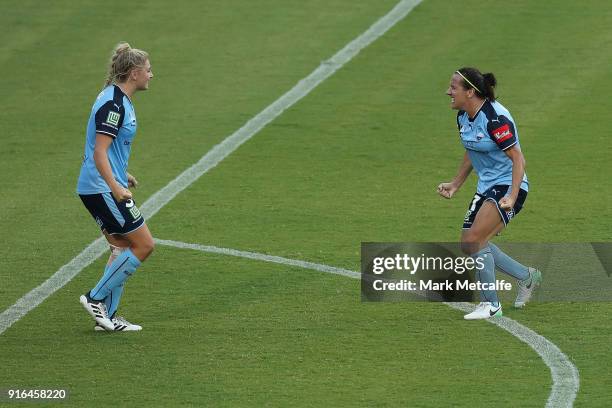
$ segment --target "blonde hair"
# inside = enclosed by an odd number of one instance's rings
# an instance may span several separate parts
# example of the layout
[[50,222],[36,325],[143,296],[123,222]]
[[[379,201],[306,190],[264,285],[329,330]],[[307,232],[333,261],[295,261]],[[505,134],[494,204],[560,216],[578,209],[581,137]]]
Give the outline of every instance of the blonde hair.
[[115,82],[125,82],[127,79],[132,69],[144,67],[149,57],[147,52],[133,48],[126,42],[120,42],[114,49],[109,65],[108,74],[105,85],[105,87]]

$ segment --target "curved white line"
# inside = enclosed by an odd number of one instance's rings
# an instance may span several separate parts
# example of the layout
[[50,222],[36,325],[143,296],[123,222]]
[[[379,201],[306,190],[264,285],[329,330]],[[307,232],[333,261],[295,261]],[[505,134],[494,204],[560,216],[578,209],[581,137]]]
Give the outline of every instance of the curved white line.
[[[298,82],[293,88],[204,155],[200,160],[150,197],[141,207],[141,211],[146,218],[150,218],[178,194],[219,163],[288,108],[301,99],[355,56],[405,17],[423,0],[401,0],[391,11],[376,22],[365,32],[348,44],[327,61],[323,61],[320,66],[307,77]],[[93,242],[67,264],[63,266],[39,286],[29,292],[0,314],[0,335],[63,286],[106,251],[107,245],[104,239],[100,238]],[[547,406],[572,407],[579,386],[578,371],[558,348],[543,337],[531,332],[545,341],[544,345],[550,349],[553,356],[560,354],[565,359],[554,369],[549,364],[553,378],[553,385]],[[322,271],[357,278],[356,272],[323,265],[271,256],[267,259],[259,258],[251,258],[275,262],[282,259],[296,264],[288,264],[311,269],[315,265]],[[245,255],[268,257],[265,255],[219,248],[215,250],[228,251],[227,255],[250,257]],[[568,376],[568,363],[572,375]],[[539,353],[544,359],[545,352]]]
[[[565,354],[553,343],[543,336],[516,321],[506,317],[491,319],[487,319],[487,321],[505,330],[531,347],[543,360],[550,370],[553,383],[551,388],[551,392],[547,401],[546,407],[572,407],[578,391],[580,383],[579,374],[578,370]],[[467,313],[473,311],[474,305],[465,302],[457,303],[452,303],[444,302],[448,306]]]
[[[304,97],[353,58],[363,49],[367,47],[410,13],[422,0],[400,0],[392,10],[378,20],[364,32],[336,53],[328,60],[324,61],[311,73],[265,109],[252,118],[239,129],[211,149],[197,162],[155,193],[143,203],[140,209],[145,218],[152,217],[178,194],[193,183],[204,174],[213,168],[286,110]],[[108,247],[104,239],[98,239],[89,245],[67,264],[63,266],[44,282],[29,292],[0,314],[0,334],[1,334],[56,291],[68,283],[71,279],[105,252]]]
[[[553,383],[546,407],[572,407],[580,385],[578,370],[564,353],[552,342],[530,329],[507,317],[486,320],[496,325],[525,343],[539,355],[550,370]],[[258,253],[218,247],[169,240],[155,239],[158,244],[179,248],[196,250],[209,253],[219,254],[299,267],[359,279],[362,275],[357,272],[337,267]],[[474,306],[468,302],[454,303],[445,302],[446,306],[465,312],[471,312]]]

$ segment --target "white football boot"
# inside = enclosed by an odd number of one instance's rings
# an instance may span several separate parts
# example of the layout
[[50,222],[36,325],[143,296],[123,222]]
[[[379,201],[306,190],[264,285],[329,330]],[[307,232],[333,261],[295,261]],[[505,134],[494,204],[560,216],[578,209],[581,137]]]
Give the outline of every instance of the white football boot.
[[104,300],[98,301],[91,298],[88,293],[80,296],[80,302],[88,313],[92,316],[98,325],[107,330],[114,330],[114,323],[110,320]]
[[500,303],[498,307],[493,307],[491,302],[482,302],[478,305],[477,305],[474,311],[464,316],[464,319],[468,320],[487,319],[493,317],[497,317],[502,316],[502,308]]
[[514,305],[517,308],[522,308],[530,299],[532,295],[534,290],[541,285],[542,279],[542,275],[540,271],[534,268],[529,267],[528,270],[529,270],[530,278],[526,279],[526,281],[531,281],[529,285],[519,280],[517,286],[518,293],[517,294]]
[[[111,318],[114,325],[114,329],[109,331],[138,331],[142,330],[142,326],[131,323],[121,316]],[[105,328],[98,324],[96,324],[94,328],[95,331],[107,331]]]

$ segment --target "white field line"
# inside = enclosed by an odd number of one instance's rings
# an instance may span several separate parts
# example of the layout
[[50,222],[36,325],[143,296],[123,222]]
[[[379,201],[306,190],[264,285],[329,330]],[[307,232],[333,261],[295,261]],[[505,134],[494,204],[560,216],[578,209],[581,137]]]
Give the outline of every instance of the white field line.
[[108,250],[108,244],[104,237],[100,237],[89,245],[79,254],[68,263],[62,267],[42,284],[32,290],[22,297],[14,304],[0,314],[0,335],[17,321],[27,314],[50,296],[69,282],[74,277]]
[[189,186],[205,173],[213,168],[241,145],[252,137],[269,123],[279,116],[287,109],[303,98],[321,83],[356,56],[360,51],[372,43],[405,17],[418,4],[423,0],[402,0],[386,15],[380,19],[361,35],[349,43],[328,60],[321,63],[318,68],[305,78],[299,81],[294,87],[249,121],[233,134],[214,147],[195,164],[166,186],[154,194],[141,208],[145,217],[150,217],[171,200],[181,191]]
[[[367,30],[344,47],[328,60],[323,62],[309,75],[300,81],[290,90],[250,120],[246,124],[209,151],[195,164],[186,170],[144,202],[140,209],[145,218],[150,218],[178,194],[219,163],[283,112],[301,99],[353,58],[363,49],[373,42],[406,16],[421,0],[401,0],[391,11],[376,22]],[[92,243],[71,261],[62,267],[43,283],[19,299],[16,303],[0,314],[0,335],[56,291],[63,287],[82,270],[104,253],[107,248],[104,240],[100,238]]]
[[[303,79],[285,94],[212,149],[195,164],[149,198],[140,208],[145,218],[150,218],[178,194],[215,166],[288,108],[297,102],[354,57],[364,48],[368,46],[406,16],[421,0],[402,0],[386,15],[380,19],[366,31],[321,65],[307,77]],[[19,299],[16,303],[0,314],[0,334],[62,287],[105,252],[107,248],[104,238],[99,238],[86,247],[82,252],[61,268],[43,283]],[[558,351],[563,357],[554,369],[550,365],[553,376],[553,385],[547,406],[571,407],[579,386],[577,370],[557,347],[541,336],[531,332],[542,339],[551,351],[550,355],[555,356]],[[356,272],[320,265],[326,272],[355,277],[349,273]],[[568,363],[571,367],[569,377],[564,368]],[[315,264],[304,263],[302,267],[307,268]],[[544,351],[538,352],[543,357],[549,355]],[[520,339],[527,342],[528,336]],[[277,257],[270,257],[270,262]]]
[[[539,355],[550,370],[553,383],[546,406],[551,408],[564,407],[572,407],[579,387],[579,376],[577,368],[571,363],[566,355],[552,342],[530,329],[507,317],[494,318],[486,321],[501,328],[528,345]],[[345,276],[359,280],[361,274],[353,271],[321,264],[269,255],[226,248],[166,240],[156,239],[157,244],[184,249],[190,249],[205,252],[232,256],[292,266]],[[474,305],[465,302],[457,303],[444,302],[447,306],[467,313],[473,311]],[[472,325],[476,322],[466,322],[466,325]]]
[[[553,343],[544,337],[534,331],[507,317],[500,317],[502,318],[488,319],[487,321],[500,327],[530,346],[533,350],[537,352],[550,369],[553,382],[551,390],[546,406],[551,408],[556,407],[572,407],[578,391],[580,383],[579,374],[578,370],[565,354]],[[465,302],[457,303],[444,303],[448,306],[467,313],[473,311],[474,305]]]

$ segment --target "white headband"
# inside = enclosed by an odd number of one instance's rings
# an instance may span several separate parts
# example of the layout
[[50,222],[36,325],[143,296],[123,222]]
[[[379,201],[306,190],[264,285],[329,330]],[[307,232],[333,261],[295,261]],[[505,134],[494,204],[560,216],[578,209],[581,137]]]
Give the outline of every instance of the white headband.
[[458,71],[454,71],[458,74],[470,85],[481,94],[483,93],[471,82],[459,71],[457,70]]

